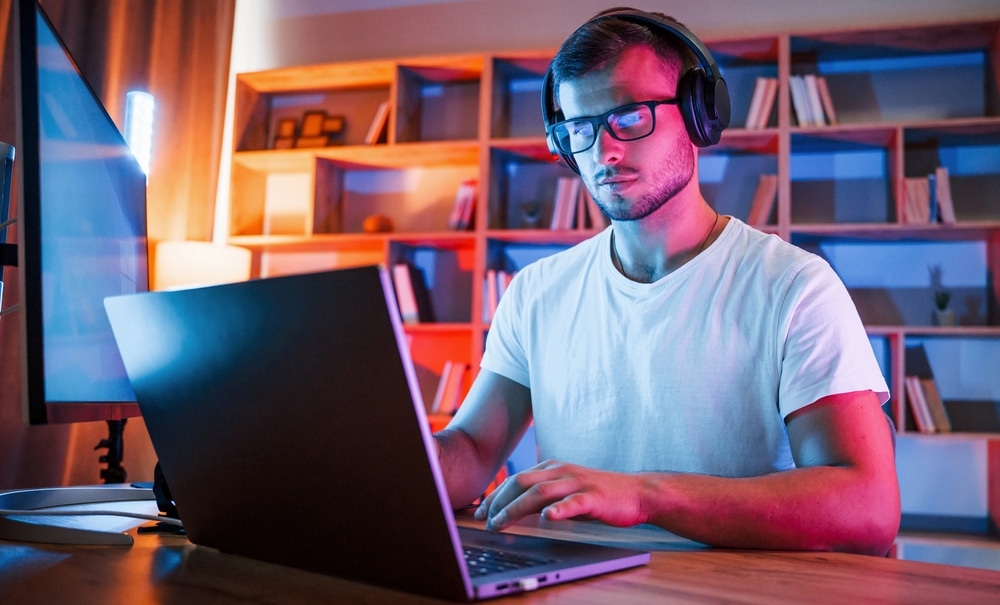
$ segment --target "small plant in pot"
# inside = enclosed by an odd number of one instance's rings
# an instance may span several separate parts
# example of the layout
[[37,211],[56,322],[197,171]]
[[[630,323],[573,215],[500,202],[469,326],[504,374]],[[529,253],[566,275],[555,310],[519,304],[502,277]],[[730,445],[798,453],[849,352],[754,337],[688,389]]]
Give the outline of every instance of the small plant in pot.
[[956,315],[954,310],[949,308],[951,293],[942,286],[942,277],[943,271],[939,265],[935,265],[929,269],[934,298],[935,306],[933,318],[935,325],[944,326],[952,326],[956,324]]

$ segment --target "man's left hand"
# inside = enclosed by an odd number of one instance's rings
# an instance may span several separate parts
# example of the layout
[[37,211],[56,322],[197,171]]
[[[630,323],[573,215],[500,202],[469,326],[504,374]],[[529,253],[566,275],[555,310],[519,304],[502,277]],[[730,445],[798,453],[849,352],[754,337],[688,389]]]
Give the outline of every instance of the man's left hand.
[[500,531],[525,516],[540,512],[546,519],[557,520],[580,517],[598,520],[610,525],[624,527],[647,522],[641,506],[641,476],[602,471],[555,461],[546,461],[510,477],[486,497],[475,513],[477,519],[486,521],[487,530]]

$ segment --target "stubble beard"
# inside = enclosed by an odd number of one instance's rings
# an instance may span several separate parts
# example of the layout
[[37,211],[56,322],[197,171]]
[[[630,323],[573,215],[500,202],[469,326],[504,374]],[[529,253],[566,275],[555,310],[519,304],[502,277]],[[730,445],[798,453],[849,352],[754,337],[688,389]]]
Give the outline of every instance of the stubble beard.
[[612,191],[602,190],[603,196],[593,194],[598,189],[596,182],[610,173],[621,174],[635,174],[637,170],[628,166],[617,167],[599,171],[592,176],[588,185],[595,202],[605,215],[615,221],[636,221],[644,219],[661,208],[687,186],[694,174],[694,152],[689,144],[679,143],[671,153],[666,154],[654,172],[663,178],[656,189],[647,193],[636,200],[631,201],[625,196]]

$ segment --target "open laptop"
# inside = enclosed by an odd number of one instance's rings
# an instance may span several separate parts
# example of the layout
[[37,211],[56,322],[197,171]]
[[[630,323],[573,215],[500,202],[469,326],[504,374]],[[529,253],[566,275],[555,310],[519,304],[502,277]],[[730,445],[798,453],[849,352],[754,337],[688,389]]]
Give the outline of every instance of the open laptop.
[[[526,590],[644,564],[650,559],[646,552],[458,528],[446,494],[389,277],[383,268],[374,266],[177,291],[145,293],[106,299],[106,310],[156,452],[190,541],[230,553],[449,600],[472,600]],[[464,557],[466,549],[500,547],[540,563],[534,568],[480,576]]]

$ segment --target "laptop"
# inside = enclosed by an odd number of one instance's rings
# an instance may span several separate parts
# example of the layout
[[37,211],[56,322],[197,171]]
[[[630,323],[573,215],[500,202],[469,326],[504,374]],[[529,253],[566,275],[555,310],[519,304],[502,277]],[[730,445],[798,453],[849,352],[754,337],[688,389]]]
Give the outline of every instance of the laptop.
[[[444,486],[389,276],[384,268],[373,266],[183,290],[145,293],[108,298],[105,303],[113,331],[159,461],[190,541],[238,555],[457,602],[519,592],[648,563],[648,552],[457,527]],[[481,574],[482,562],[468,563],[465,555],[478,549],[512,551],[507,562],[536,562],[535,568]]]

